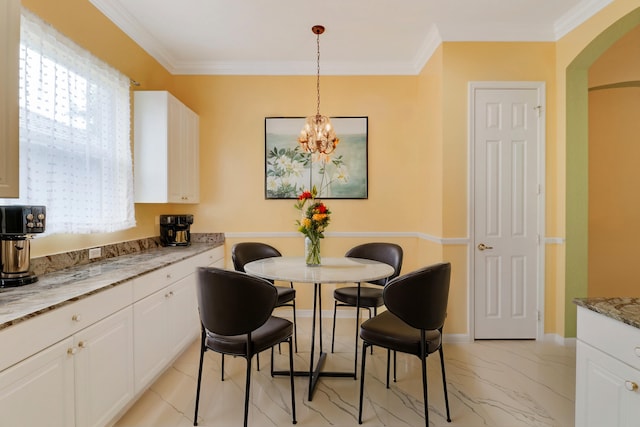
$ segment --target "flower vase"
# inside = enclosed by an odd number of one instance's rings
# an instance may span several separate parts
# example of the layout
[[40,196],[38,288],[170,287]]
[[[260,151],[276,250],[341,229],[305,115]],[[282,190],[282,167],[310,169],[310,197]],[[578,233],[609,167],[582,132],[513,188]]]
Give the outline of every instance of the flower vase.
[[305,261],[307,266],[317,266],[321,265],[320,244],[320,238],[313,239],[309,237],[305,237]]

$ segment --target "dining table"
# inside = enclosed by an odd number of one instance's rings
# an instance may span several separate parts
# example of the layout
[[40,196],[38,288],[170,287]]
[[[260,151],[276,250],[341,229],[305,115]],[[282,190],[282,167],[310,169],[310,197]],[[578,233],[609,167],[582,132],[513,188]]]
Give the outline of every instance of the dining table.
[[[244,269],[248,274],[267,279],[297,283],[313,284],[313,309],[309,371],[294,371],[295,376],[308,376],[309,380],[308,400],[311,401],[320,377],[351,377],[356,379],[357,371],[357,344],[354,353],[354,371],[324,371],[323,367],[327,356],[323,349],[322,336],[322,311],[321,290],[322,284],[356,283],[358,287],[358,295],[356,309],[356,343],[357,341],[360,310],[359,300],[361,283],[386,278],[394,274],[394,268],[388,264],[368,259],[345,257],[323,257],[320,265],[307,265],[304,257],[294,257],[282,256],[262,259],[245,264]],[[316,339],[316,329],[318,329],[318,336],[319,358],[315,361]],[[289,371],[274,371],[274,375],[290,375]]]

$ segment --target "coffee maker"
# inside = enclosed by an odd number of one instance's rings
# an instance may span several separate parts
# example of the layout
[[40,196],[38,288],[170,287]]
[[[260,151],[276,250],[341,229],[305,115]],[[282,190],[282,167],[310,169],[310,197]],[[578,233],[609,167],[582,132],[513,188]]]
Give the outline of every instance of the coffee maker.
[[160,241],[163,246],[190,246],[190,226],[193,222],[193,215],[187,214],[182,215],[160,215]]
[[0,206],[0,288],[20,286],[36,282],[38,277],[30,270],[30,242],[34,234],[45,232],[46,206],[33,206],[17,205],[15,206]]

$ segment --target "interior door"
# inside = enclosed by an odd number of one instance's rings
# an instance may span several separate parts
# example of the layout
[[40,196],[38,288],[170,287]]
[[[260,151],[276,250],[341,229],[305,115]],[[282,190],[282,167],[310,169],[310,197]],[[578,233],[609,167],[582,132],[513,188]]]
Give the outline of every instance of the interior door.
[[512,87],[472,87],[472,115],[473,189],[474,212],[473,217],[474,308],[474,335],[476,339],[536,339],[538,321],[539,245],[538,205],[540,198],[538,155],[541,142],[541,118],[540,87],[518,87],[518,82]]

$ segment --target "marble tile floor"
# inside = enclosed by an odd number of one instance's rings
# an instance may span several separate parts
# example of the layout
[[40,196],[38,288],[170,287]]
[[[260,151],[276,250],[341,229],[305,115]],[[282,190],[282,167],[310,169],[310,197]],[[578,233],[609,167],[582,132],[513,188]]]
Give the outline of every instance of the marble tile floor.
[[[428,358],[429,412],[431,426],[500,427],[541,426],[569,427],[574,425],[575,363],[575,346],[536,341],[477,341],[468,343],[444,343],[444,351],[452,423],[446,423],[439,359],[437,353]],[[397,383],[392,383],[390,389],[385,389],[386,351],[377,347],[367,358],[363,420],[363,426],[423,426],[424,420],[419,358],[398,354]],[[199,352],[199,344],[195,341],[116,423],[116,427],[192,427]],[[228,357],[225,361],[225,382],[220,382],[220,355],[209,351],[205,357],[200,407],[198,422],[200,426],[241,426],[243,421],[245,359]],[[357,426],[359,379],[358,381],[348,378],[322,378],[311,403],[307,400],[308,379],[300,376],[295,379],[296,406],[298,426]],[[253,369],[249,415],[249,426],[291,426],[291,405],[288,376],[271,378],[269,374],[269,355],[267,351],[261,355],[261,371]],[[329,355],[326,366],[330,370],[348,370],[353,367],[354,319],[338,319],[336,352]],[[297,369],[308,369],[310,319],[298,318],[299,350],[294,360]],[[275,369],[285,369],[288,365],[287,348],[283,346],[281,355],[276,352]],[[323,324],[324,350],[330,350],[330,320]]]

